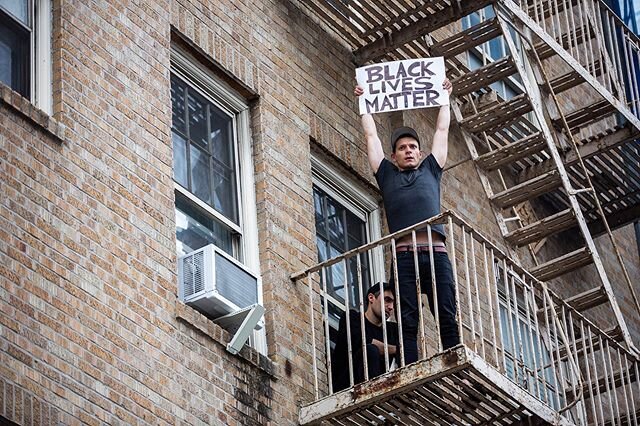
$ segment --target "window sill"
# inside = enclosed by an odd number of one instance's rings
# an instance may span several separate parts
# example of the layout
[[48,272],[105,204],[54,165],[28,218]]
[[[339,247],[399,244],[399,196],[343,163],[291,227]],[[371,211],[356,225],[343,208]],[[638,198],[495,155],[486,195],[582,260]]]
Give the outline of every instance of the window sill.
[[65,136],[66,126],[56,120],[45,112],[38,108],[27,99],[22,96],[0,81],[0,103],[5,104],[32,123],[39,127],[44,131],[60,142],[64,142]]
[[[177,300],[176,307],[176,318],[183,321],[203,333],[216,342],[226,348],[228,342],[230,342],[232,337],[227,331],[196,310]],[[252,365],[262,370],[273,378],[276,378],[275,366],[269,358],[261,354],[249,346],[245,345],[237,356]],[[233,356],[229,352],[228,356]]]

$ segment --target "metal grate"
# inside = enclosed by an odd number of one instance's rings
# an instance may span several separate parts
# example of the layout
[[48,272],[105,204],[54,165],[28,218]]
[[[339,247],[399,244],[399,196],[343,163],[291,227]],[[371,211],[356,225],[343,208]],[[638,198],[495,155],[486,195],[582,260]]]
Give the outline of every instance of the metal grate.
[[183,275],[184,297],[190,296],[204,290],[204,251],[198,251],[192,255],[184,258],[182,261]]

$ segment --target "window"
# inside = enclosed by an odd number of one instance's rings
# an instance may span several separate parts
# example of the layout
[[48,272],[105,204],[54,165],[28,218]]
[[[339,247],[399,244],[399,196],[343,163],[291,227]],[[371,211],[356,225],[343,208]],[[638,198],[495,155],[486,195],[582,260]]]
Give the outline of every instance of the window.
[[[251,271],[259,275],[256,211],[250,136],[249,131],[249,107],[246,101],[185,52],[174,46],[171,51],[171,73],[172,131],[176,226],[176,249],[179,256],[211,244],[231,255]],[[250,345],[266,354],[265,328],[251,336]],[[262,305],[262,290],[258,287],[258,302]]]
[[50,39],[51,7],[50,0],[0,0],[0,81],[33,102],[37,106],[44,111],[51,114],[52,110],[51,92]]
[[[516,275],[509,273],[512,277],[504,280],[504,269],[497,263],[495,267],[499,300],[500,328],[504,346],[506,375],[520,386],[544,401],[548,402],[551,407],[557,408],[557,402],[554,397],[556,390],[556,379],[552,367],[548,338],[542,324],[536,322],[536,310],[531,304],[531,290],[525,290],[526,286]],[[535,331],[540,329],[540,335]],[[528,310],[526,303],[530,305]]]
[[[316,229],[316,244],[319,263],[334,257],[381,237],[379,208],[375,199],[346,179],[332,168],[318,158],[312,157],[313,173],[313,191]],[[329,316],[331,325],[337,328],[340,314],[345,310],[345,277],[350,288],[349,297],[351,309],[359,305],[357,260],[354,256],[347,263],[346,271],[343,262],[333,265],[326,275],[326,280],[329,303]],[[382,252],[376,249],[361,255],[361,274],[363,291],[373,284],[384,279]]]

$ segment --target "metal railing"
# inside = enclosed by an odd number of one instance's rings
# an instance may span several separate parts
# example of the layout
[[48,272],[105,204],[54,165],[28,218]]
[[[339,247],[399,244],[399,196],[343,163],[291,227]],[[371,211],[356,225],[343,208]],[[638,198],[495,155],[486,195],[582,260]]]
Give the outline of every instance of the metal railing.
[[[333,394],[335,373],[348,376],[348,387],[370,379],[366,350],[365,313],[365,292],[362,265],[365,257],[373,259],[376,252],[384,251],[386,269],[393,278],[390,284],[395,288],[396,301],[402,297],[398,281],[396,242],[403,237],[410,236],[415,271],[419,266],[418,255],[428,257],[429,277],[439,275],[434,258],[432,233],[434,225],[443,224],[447,227],[447,249],[453,275],[457,308],[456,319],[461,342],[483,358],[486,362],[539,401],[570,418],[577,424],[601,424],[612,416],[637,422],[636,407],[640,408],[640,403],[630,387],[637,377],[638,361],[625,349],[551,292],[546,285],[535,278],[453,212],[447,211],[426,221],[350,251],[292,275],[292,279],[298,286],[305,286],[309,305],[308,325],[311,329],[310,351],[313,358],[313,381],[315,400]],[[382,322],[383,346],[379,356],[385,360],[382,374],[405,365],[403,342],[402,303],[396,303],[394,316],[398,324]],[[429,305],[419,299],[418,349],[420,361],[442,353],[439,329],[438,308],[431,316]],[[334,345],[340,322],[346,327],[347,351],[340,356],[348,358],[337,360]],[[415,293],[430,287],[433,293],[433,304],[438,307],[438,289],[435,282],[421,282],[417,272]],[[426,230],[430,250],[423,252],[417,250],[417,233]],[[332,373],[332,364],[338,360],[345,370]],[[389,340],[394,338],[396,327],[398,338],[397,347],[392,347]],[[339,284],[341,290],[338,296],[329,283]],[[384,312],[383,298],[379,298],[380,311]],[[343,314],[346,308],[356,311],[350,315]]]
[[626,105],[636,117],[640,117],[640,39],[600,0],[520,0],[519,5],[545,32],[551,36],[607,90],[619,101]]

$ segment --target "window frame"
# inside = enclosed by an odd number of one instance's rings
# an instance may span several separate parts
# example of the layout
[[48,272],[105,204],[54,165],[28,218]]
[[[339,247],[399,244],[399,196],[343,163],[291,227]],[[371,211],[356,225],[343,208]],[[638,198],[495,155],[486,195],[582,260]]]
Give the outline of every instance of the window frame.
[[[327,162],[312,152],[311,159],[312,183],[320,189],[346,209],[365,222],[365,227],[367,243],[382,238],[381,216],[380,207],[376,199],[365,191],[362,187],[346,177]],[[369,260],[370,264],[371,283],[374,284],[385,279],[384,270],[384,253],[381,246],[372,250]],[[342,311],[346,310],[345,304],[328,293],[327,300]],[[314,237],[318,234],[316,229]]]
[[10,12],[0,6],[9,19],[16,21],[16,25],[20,25],[29,31],[29,56],[27,60],[28,86],[29,93],[24,97],[37,107],[49,115],[53,114],[51,53],[52,23],[52,5],[51,0],[27,0],[28,14],[31,27],[29,28]]
[[237,260],[259,276],[259,269],[255,189],[249,121],[250,109],[249,104],[225,83],[213,76],[211,72],[205,68],[180,47],[173,45],[170,52],[171,66],[171,73],[179,78],[191,88],[232,118],[232,124],[236,195],[237,195],[238,225],[216,210],[180,184],[174,180],[174,189],[204,212],[220,222],[239,236],[236,255]]
[[[171,164],[174,189],[216,220],[220,220],[226,226],[239,230],[238,254],[237,260],[256,276],[261,277],[259,257],[257,216],[251,131],[250,126],[250,104],[231,87],[216,77],[212,71],[179,46],[172,44],[170,51],[170,73],[175,74],[191,87],[226,113],[230,112],[234,117],[233,121],[235,177],[236,181],[238,224],[230,220],[176,182],[173,173],[173,159]],[[262,328],[253,331],[249,338],[249,345],[264,356],[268,353],[264,316],[260,321]],[[262,279],[258,279],[258,303],[264,305],[263,287]]]

